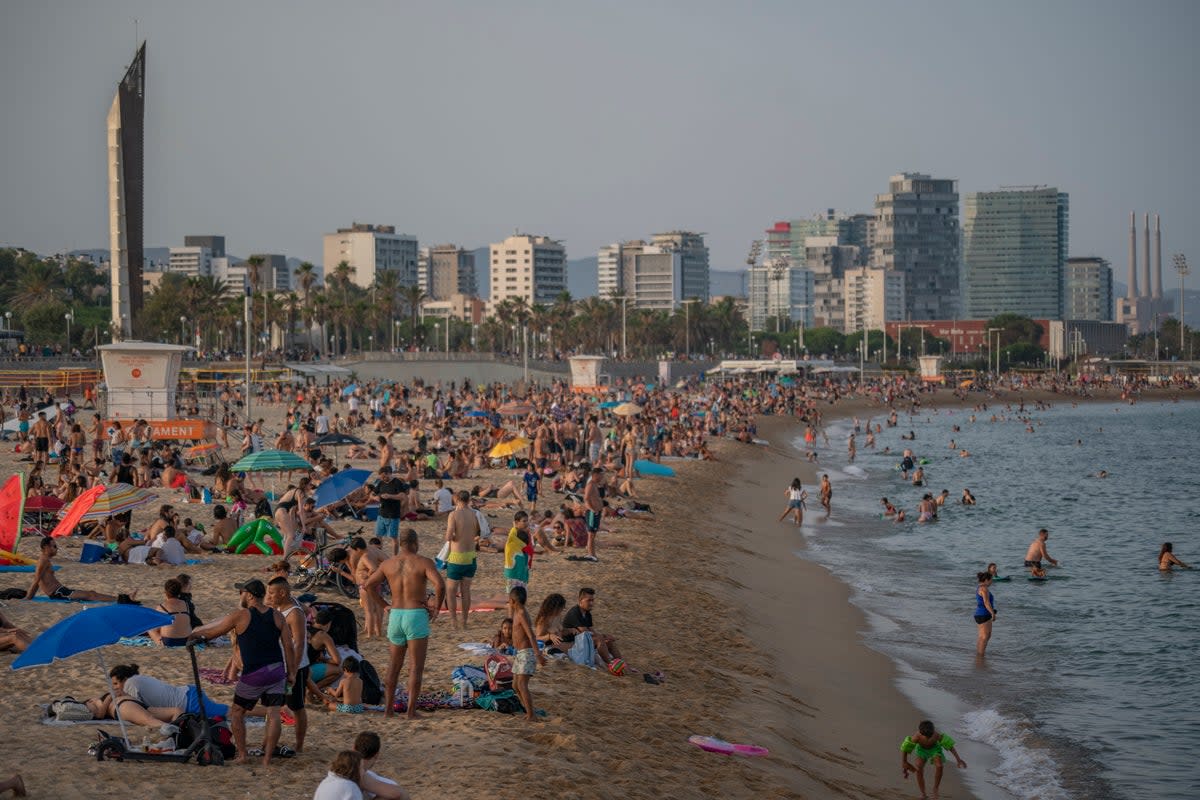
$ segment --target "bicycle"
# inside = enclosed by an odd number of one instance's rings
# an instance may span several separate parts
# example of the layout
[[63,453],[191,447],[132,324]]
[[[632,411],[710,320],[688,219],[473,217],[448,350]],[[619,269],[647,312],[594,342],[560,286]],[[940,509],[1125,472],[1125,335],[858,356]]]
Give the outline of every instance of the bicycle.
[[311,592],[333,589],[350,599],[358,599],[359,594],[358,586],[346,570],[345,562],[331,563],[325,554],[336,547],[348,548],[352,539],[362,534],[364,529],[360,528],[342,540],[327,544],[303,560],[299,568],[298,579],[292,590],[298,592]]

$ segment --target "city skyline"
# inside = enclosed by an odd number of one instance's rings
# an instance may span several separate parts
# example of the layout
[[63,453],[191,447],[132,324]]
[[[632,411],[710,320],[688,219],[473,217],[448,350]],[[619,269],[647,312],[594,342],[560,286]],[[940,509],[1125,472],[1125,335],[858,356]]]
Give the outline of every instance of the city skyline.
[[[1179,177],[1196,111],[1175,99],[1190,97],[1196,59],[1183,37],[1200,15],[1187,3],[1163,2],[1140,8],[1067,2],[1040,10],[1034,27],[1027,2],[986,9],[925,2],[918,13],[881,4],[850,9],[759,3],[755,15],[716,4],[687,7],[566,9],[536,5],[390,9],[374,15],[381,23],[339,33],[336,19],[363,11],[300,5],[284,16],[275,3],[256,7],[119,2],[98,7],[80,3],[16,6],[0,12],[0,62],[9,76],[36,62],[32,78],[0,83],[6,117],[0,181],[22,190],[0,198],[0,241],[43,252],[95,246],[105,240],[104,111],[135,47],[134,22],[155,51],[155,78],[147,86],[145,242],[165,247],[198,230],[220,230],[245,251],[279,252],[320,263],[322,235],[351,219],[370,219],[414,233],[422,242],[455,241],[473,249],[515,230],[538,230],[565,242],[569,257],[591,256],[629,230],[706,230],[713,270],[738,269],[765,219],[803,218],[828,207],[868,213],[891,175],[910,170],[956,179],[961,195],[1011,185],[1050,184],[1072,193],[1072,256],[1097,255],[1121,264],[1128,207],[1162,214],[1167,253],[1193,251],[1196,201]],[[519,32],[544,45],[519,54],[502,43]],[[387,47],[387,22],[406,28],[406,48]],[[434,68],[444,42],[453,40],[458,56],[450,68]],[[881,91],[879,75],[904,73],[903,91]],[[623,58],[593,66],[618,33]],[[539,114],[514,110],[518,93],[538,102]],[[599,112],[636,109],[638,126]],[[803,25],[805,48],[784,46]],[[406,124],[413,110],[439,123]],[[906,43],[936,40],[938,54]],[[678,102],[649,102],[663,88]],[[264,54],[254,59],[221,56],[229,52]],[[828,100],[830,81],[844,86]]]

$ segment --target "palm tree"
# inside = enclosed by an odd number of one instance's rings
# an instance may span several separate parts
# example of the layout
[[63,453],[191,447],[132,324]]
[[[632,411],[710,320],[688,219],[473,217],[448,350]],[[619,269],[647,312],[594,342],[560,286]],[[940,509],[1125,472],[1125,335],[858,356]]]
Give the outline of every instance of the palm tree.
[[50,261],[33,261],[26,266],[11,283],[10,305],[23,309],[56,299],[64,284],[62,272],[57,263]]
[[311,291],[317,280],[316,267],[310,262],[304,261],[297,267],[296,276],[300,284],[302,295],[302,306],[301,317],[307,333],[309,346],[312,347],[311,336],[311,330],[313,319],[311,300]]
[[404,304],[408,307],[410,314],[410,331],[412,343],[416,344],[416,333],[419,313],[422,306],[427,297],[420,287],[416,285],[404,286],[400,293]]
[[[395,316],[402,287],[400,279],[400,273],[394,270],[385,270],[377,272],[375,286],[375,303],[372,311],[377,321],[375,327],[376,336],[380,335],[380,327],[386,327],[384,338],[380,340],[381,346],[386,339],[389,343],[394,326],[393,321]],[[383,326],[379,326],[378,322],[384,322]]]

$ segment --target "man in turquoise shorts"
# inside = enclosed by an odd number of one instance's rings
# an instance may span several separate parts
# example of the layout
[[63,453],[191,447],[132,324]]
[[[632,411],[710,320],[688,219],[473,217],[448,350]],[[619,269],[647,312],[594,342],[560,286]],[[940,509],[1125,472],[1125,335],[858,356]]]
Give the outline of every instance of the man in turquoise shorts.
[[[419,697],[426,657],[430,623],[445,599],[445,584],[432,559],[417,554],[419,543],[416,531],[410,528],[401,533],[398,554],[384,561],[364,584],[364,591],[375,591],[377,586],[386,580],[391,590],[392,606],[390,610],[387,633],[390,645],[390,659],[384,687],[385,717],[393,715],[396,684],[407,653],[411,647],[412,659],[407,686],[409,700],[406,715],[410,719],[417,717],[415,698]],[[435,595],[433,606],[429,604],[428,585],[431,581],[434,585]]]

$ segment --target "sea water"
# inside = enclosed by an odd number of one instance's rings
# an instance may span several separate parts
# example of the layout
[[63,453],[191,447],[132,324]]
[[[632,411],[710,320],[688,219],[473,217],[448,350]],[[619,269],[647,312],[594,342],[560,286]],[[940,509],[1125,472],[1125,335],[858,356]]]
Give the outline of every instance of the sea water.
[[[1180,560],[1200,566],[1200,403],[1153,402],[1130,405],[1058,403],[1048,410],[991,404],[986,410],[940,410],[900,416],[899,426],[878,432],[875,450],[866,448],[866,416],[856,440],[859,456],[849,465],[846,445],[853,421],[828,426],[829,444],[818,441],[818,472],[829,472],[834,487],[833,516],[825,521],[812,486],[799,555],[821,562],[850,584],[869,621],[868,642],[900,663],[904,674],[920,676],[925,689],[955,696],[960,718],[935,720],[954,736],[992,745],[998,758],[985,777],[967,770],[970,781],[984,780],[1015,797],[1041,800],[1127,798],[1200,798],[1200,569],[1163,574],[1156,569],[1160,544],[1171,540]],[[1013,580],[992,585],[998,615],[985,660],[976,659],[975,574],[992,561]],[[1039,528],[1049,529],[1048,552],[1062,563],[1046,582],[1030,582],[1021,562]],[[927,486],[914,487],[895,469],[905,446],[926,459]],[[923,493],[951,492],[937,523],[917,524],[916,506]],[[881,518],[883,496],[909,515],[902,525]],[[964,487],[976,495],[978,506],[958,505]]]

